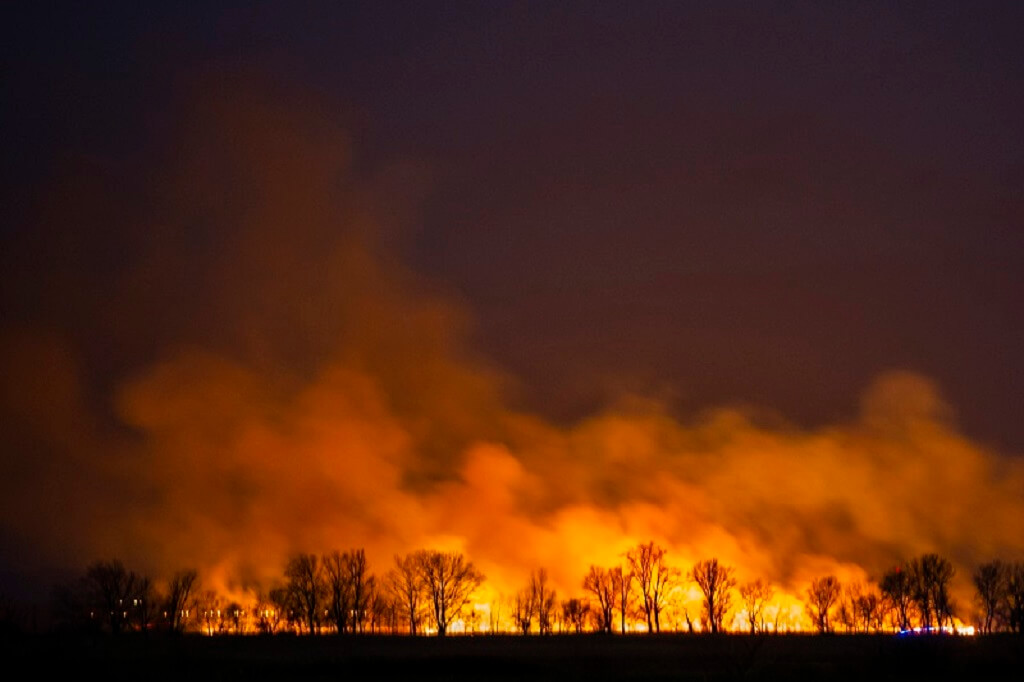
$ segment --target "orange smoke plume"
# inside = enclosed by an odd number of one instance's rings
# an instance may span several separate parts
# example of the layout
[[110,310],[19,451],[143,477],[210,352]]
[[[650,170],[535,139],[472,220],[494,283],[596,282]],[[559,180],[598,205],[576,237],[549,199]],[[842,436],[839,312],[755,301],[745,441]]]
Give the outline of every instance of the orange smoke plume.
[[[220,96],[212,86],[191,102],[174,159],[160,176],[140,246],[96,317],[118,348],[139,358],[99,407],[90,395],[79,347],[52,329],[6,330],[3,339],[3,444],[8,452],[0,482],[3,533],[31,566],[80,566],[97,557],[114,556],[157,576],[196,566],[206,584],[233,593],[271,582],[291,552],[365,546],[372,571],[386,571],[393,555],[424,546],[465,551],[487,576],[490,590],[511,595],[542,565],[561,595],[577,594],[589,564],[616,565],[631,546],[653,538],[684,572],[697,560],[713,556],[736,568],[739,581],[763,577],[798,598],[811,578],[830,572],[845,580],[871,580],[902,559],[930,550],[948,556],[960,571],[960,602],[970,601],[965,580],[974,565],[991,558],[1019,559],[1024,528],[1024,465],[959,434],[936,387],[925,377],[898,371],[878,377],[866,390],[859,416],[814,430],[763,424],[743,410],[725,407],[680,420],[667,406],[632,395],[569,427],[509,407],[503,396],[510,380],[474,354],[468,344],[469,314],[399,264],[396,197],[417,194],[419,180],[398,172],[360,179],[351,169],[349,140],[319,107],[276,104],[261,96]],[[205,225],[201,247],[189,231]]]

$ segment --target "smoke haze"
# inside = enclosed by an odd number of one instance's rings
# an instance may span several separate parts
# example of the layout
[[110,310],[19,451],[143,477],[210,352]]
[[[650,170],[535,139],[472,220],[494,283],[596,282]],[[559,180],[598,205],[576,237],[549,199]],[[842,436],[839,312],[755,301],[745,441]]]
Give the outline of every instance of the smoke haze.
[[174,120],[174,143],[151,151],[145,174],[101,159],[76,159],[39,205],[34,229],[16,234],[2,259],[11,281],[4,298],[0,496],[0,555],[10,583],[77,570],[96,558],[116,557],[157,577],[194,565],[208,586],[235,593],[271,582],[291,552],[366,547],[373,571],[385,571],[393,555],[428,546],[461,549],[481,568],[493,590],[511,594],[541,565],[561,594],[577,593],[588,564],[616,564],[628,548],[650,538],[670,548],[669,561],[685,570],[696,560],[713,556],[737,567],[739,580],[765,577],[798,596],[811,578],[832,571],[845,580],[871,580],[901,560],[935,550],[957,565],[961,604],[970,599],[965,578],[977,563],[993,558],[1020,559],[1024,524],[1024,462],[963,436],[939,388],[929,378],[895,368],[864,387],[859,413],[826,427],[800,428],[767,411],[726,405],[683,417],[657,397],[623,393],[594,414],[566,425],[512,404],[517,383],[473,348],[473,313],[463,301],[402,265],[402,245],[429,177],[414,166],[359,171],[353,143],[323,104],[291,93],[285,98],[211,79],[189,89]]

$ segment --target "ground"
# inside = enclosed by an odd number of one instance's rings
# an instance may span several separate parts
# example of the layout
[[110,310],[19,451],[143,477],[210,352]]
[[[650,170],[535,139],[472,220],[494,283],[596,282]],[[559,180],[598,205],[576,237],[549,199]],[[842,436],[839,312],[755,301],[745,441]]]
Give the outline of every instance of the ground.
[[2,649],[10,670],[25,668],[50,678],[71,673],[78,679],[187,680],[336,680],[359,679],[390,680],[749,680],[874,680],[1017,679],[1024,663],[1024,639],[1012,636],[972,637],[937,636],[908,638],[880,635],[850,636],[671,635],[653,636],[556,635],[547,637],[485,636],[456,636],[445,639],[380,636],[318,637],[86,636],[52,635],[5,638]]

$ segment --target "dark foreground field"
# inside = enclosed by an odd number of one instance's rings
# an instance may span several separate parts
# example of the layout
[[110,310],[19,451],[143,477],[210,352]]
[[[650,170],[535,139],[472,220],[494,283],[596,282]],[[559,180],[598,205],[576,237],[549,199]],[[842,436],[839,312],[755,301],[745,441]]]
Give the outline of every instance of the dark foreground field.
[[5,639],[2,646],[7,671],[24,662],[37,678],[48,679],[50,672],[74,679],[194,680],[347,680],[351,679],[402,680],[836,680],[1019,680],[1024,669],[1024,639],[1010,636],[898,638],[894,636],[720,636],[678,635],[610,637],[597,635],[532,637],[495,636],[451,637],[445,640],[401,637],[201,637],[81,637],[51,635]]

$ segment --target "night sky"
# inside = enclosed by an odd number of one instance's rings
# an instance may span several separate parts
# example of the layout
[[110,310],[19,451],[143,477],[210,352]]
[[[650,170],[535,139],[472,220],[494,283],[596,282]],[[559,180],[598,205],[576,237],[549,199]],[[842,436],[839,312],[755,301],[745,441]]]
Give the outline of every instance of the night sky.
[[[477,440],[505,444],[528,471],[542,448],[502,414],[532,419],[561,434],[611,411],[657,413],[683,426],[728,406],[771,433],[829,433],[872,412],[864,393],[882,376],[925,387],[924,411],[999,461],[1016,462],[1024,450],[1024,315],[1024,6],[1015,2],[839,3],[681,2],[25,3],[4,6],[0,52],[3,175],[0,249],[4,489],[29,491],[3,503],[0,545],[6,580],[126,549],[111,532],[71,543],[56,530],[69,515],[94,530],[111,511],[82,509],[70,489],[107,497],[126,466],[149,482],[121,502],[144,518],[173,497],[164,484],[176,470],[157,454],[219,441],[201,434],[174,446],[147,392],[148,382],[195,387],[214,413],[234,415],[204,378],[234,372],[229,393],[274,397],[244,402],[266,424],[290,422],[270,405],[298,414],[308,392],[334,363],[374,378],[374,391],[412,445],[394,488],[421,492],[452,478],[472,479],[462,465]],[[803,538],[823,554],[895,556],[902,540],[841,544]],[[532,518],[568,504],[538,493],[522,506]],[[596,485],[579,498],[607,508],[620,498]],[[246,486],[226,466],[211,474],[233,495]],[[195,561],[213,563],[214,549],[199,547]],[[129,530],[137,549],[153,529]],[[235,507],[208,515],[227,524]],[[793,575],[775,562],[771,575]]]

